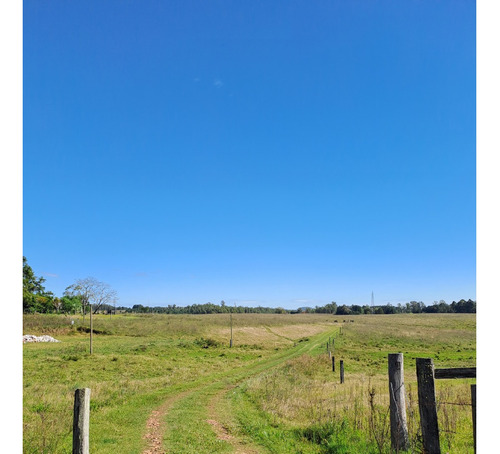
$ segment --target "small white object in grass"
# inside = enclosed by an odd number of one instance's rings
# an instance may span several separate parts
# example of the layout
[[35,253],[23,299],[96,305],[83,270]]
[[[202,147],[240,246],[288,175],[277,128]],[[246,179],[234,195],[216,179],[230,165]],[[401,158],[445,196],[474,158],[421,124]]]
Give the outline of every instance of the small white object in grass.
[[46,335],[38,336],[31,335],[27,334],[29,335],[23,335],[23,343],[30,342],[59,342],[61,341],[57,340],[50,336]]

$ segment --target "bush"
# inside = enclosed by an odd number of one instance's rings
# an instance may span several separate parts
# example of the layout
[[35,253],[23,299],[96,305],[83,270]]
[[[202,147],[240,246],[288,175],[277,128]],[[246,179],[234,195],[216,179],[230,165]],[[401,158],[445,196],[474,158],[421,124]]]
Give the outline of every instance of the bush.
[[219,342],[211,338],[204,338],[203,337],[196,339],[194,342],[195,345],[197,345],[202,348],[208,348],[221,346]]

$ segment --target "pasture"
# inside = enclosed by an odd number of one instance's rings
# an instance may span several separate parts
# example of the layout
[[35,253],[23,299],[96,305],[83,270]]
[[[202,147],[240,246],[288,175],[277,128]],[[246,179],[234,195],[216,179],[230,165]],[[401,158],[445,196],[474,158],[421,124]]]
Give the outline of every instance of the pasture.
[[[58,339],[60,343],[25,344],[23,367],[23,429],[24,453],[71,453],[74,389],[84,387],[91,388],[90,451],[94,453],[244,453],[390,453],[387,353],[404,353],[408,424],[412,453],[421,451],[415,368],[415,358],[432,357],[436,367],[474,367],[476,357],[476,314],[416,314],[341,316],[322,314],[233,314],[233,348],[229,348],[230,331],[229,314],[211,315],[100,315],[94,317],[93,355],[89,355],[88,317],[55,315],[24,315],[24,334],[48,334]],[[470,385],[474,380],[437,380],[438,414],[443,452],[466,453],[473,451]],[[338,372],[333,373],[325,344],[330,338],[335,338],[334,356],[345,363],[345,383],[340,385]]]

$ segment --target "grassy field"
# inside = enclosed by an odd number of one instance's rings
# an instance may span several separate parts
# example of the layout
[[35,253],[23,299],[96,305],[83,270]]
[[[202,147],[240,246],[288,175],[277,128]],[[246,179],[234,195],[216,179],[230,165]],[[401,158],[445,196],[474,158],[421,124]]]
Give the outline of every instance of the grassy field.
[[[58,453],[71,452],[73,396],[76,388],[91,387],[91,423],[90,448],[92,453],[244,453],[384,453],[390,451],[388,406],[387,353],[404,352],[408,423],[413,453],[421,452],[415,366],[415,357],[432,357],[436,367],[475,367],[475,314],[407,314],[346,317],[321,314],[233,314],[234,347],[229,349],[229,315],[126,315],[94,317],[94,354],[89,354],[88,318],[51,315],[25,315],[24,334],[48,334],[60,339],[60,343],[24,344],[24,453]],[[437,385],[438,412],[443,452],[464,453],[473,452],[470,387],[474,380],[438,380]],[[333,373],[325,345],[329,338],[335,338],[335,357],[345,363],[345,383],[340,385],[338,373]]]

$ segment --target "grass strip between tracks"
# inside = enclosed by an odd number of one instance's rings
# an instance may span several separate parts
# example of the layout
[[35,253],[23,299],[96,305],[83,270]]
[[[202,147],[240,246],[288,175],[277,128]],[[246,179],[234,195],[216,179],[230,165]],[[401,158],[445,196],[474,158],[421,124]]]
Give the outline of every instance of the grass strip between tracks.
[[[187,384],[179,389],[192,389],[190,393],[175,402],[166,415],[166,430],[164,444],[164,450],[168,452],[183,453],[201,453],[232,452],[233,448],[230,443],[217,437],[212,425],[206,421],[210,420],[208,409],[210,399],[217,393],[225,389],[229,389],[249,378],[277,366],[290,359],[320,348],[333,333],[330,330],[312,337],[307,341],[297,344],[292,348],[278,353],[267,359],[254,362],[232,370],[206,377],[197,382]],[[285,449],[289,448],[285,442]],[[248,407],[249,403],[244,403]]]

